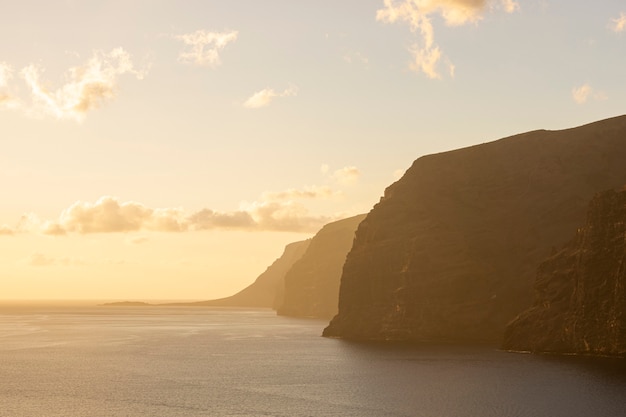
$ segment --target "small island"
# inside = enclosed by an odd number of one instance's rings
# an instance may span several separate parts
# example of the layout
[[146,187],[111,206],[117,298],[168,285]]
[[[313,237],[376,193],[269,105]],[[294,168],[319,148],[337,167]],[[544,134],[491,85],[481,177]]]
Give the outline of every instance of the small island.
[[122,301],[120,302],[112,302],[100,304],[100,306],[115,306],[132,307],[136,307],[151,306],[153,305],[145,302],[133,301]]

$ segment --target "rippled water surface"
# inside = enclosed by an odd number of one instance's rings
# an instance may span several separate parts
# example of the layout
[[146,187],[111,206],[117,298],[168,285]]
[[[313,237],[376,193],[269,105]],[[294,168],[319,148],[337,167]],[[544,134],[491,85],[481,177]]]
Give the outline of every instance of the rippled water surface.
[[0,416],[20,417],[89,416],[115,417],[120,416],[380,416],[554,417],[626,416],[626,369],[622,361],[562,358],[504,353],[488,347],[448,347],[438,346],[404,347],[353,343],[318,337],[326,322],[276,317],[272,311],[207,308],[113,307],[6,307],[0,307]]

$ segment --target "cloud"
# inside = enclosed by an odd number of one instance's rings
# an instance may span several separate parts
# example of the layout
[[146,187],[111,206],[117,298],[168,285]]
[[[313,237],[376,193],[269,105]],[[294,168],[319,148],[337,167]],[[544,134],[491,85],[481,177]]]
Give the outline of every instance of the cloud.
[[219,32],[211,32],[203,30],[197,30],[196,32],[175,36],[176,39],[183,41],[188,48],[179,54],[179,60],[180,62],[202,66],[215,67],[221,64],[221,60],[219,54],[224,47],[230,43],[236,41],[238,35],[238,31]]
[[15,234],[15,230],[7,225],[0,225],[0,236],[12,236]]
[[610,20],[609,27],[612,30],[617,33],[623,32],[626,31],[626,13],[622,12],[621,11],[620,16],[621,17],[615,18]]
[[[332,198],[342,193],[327,186],[312,186],[299,189],[289,189],[284,191],[263,193],[260,199],[251,203],[243,202],[238,210],[230,212],[219,212],[206,207],[189,215],[179,208],[150,208],[138,202],[121,202],[112,196],[103,196],[95,202],[76,202],[63,211],[56,221],[42,221],[32,214],[24,215],[15,229],[7,227],[4,233],[0,227],[0,233],[9,235],[15,232],[37,231],[49,236],[62,236],[70,234],[123,233],[144,231],[163,232],[182,232],[218,229],[286,231],[304,232],[315,231],[334,218],[326,216],[311,215],[308,210],[299,200],[324,199]],[[129,242],[134,244],[143,243],[145,238],[136,238]],[[346,178],[356,175],[351,171],[345,171]]]
[[32,116],[52,116],[58,119],[70,119],[82,122],[86,113],[101,106],[105,102],[114,98],[117,93],[117,83],[119,76],[126,74],[132,74],[138,79],[142,79],[146,73],[134,68],[130,55],[122,48],[116,48],[108,52],[94,51],[92,56],[84,65],[70,68],[65,75],[65,83],[54,90],[47,87],[47,83],[42,80],[43,69],[33,64],[26,66],[18,72],[28,88],[29,94],[26,98],[13,94],[9,90],[9,82],[13,77],[13,69],[6,63],[0,63],[0,103],[3,107],[23,111]]
[[0,88],[4,88],[8,86],[8,83],[12,76],[13,69],[5,62],[0,62]]
[[249,213],[245,211],[237,211],[230,213],[221,213],[205,208],[189,216],[187,220],[193,230],[205,230],[221,228],[230,229],[253,229],[258,225]]
[[405,169],[396,169],[392,174],[392,176],[396,181],[402,178],[406,171]]
[[607,100],[607,95],[603,92],[594,90],[589,84],[585,84],[579,87],[574,87],[572,90],[572,97],[575,102],[579,104],[583,104],[587,102],[591,98],[597,101]]
[[35,232],[39,232],[42,227],[42,223],[40,219],[35,215],[31,213],[27,213],[22,215],[18,221],[15,226],[10,226],[6,224],[0,225],[0,236],[11,236],[23,233]]
[[255,93],[244,102],[243,106],[247,108],[254,109],[264,107],[270,104],[275,98],[280,97],[285,97],[296,96],[298,92],[297,86],[291,85],[282,92],[275,92],[275,90],[268,88],[262,90]]
[[356,167],[352,166],[348,166],[335,171],[332,173],[332,178],[338,182],[343,185],[352,185],[356,183],[360,177],[361,173]]
[[26,261],[29,265],[38,267],[54,265],[56,261],[52,258],[50,258],[41,253],[37,252],[37,253],[32,254]]
[[127,243],[130,244],[135,245],[139,245],[145,243],[149,241],[149,238],[145,236],[138,236],[127,240]]
[[176,209],[152,209],[135,202],[127,202],[121,203],[111,196],[104,196],[94,203],[82,202],[77,202],[62,212],[58,222],[47,223],[43,228],[43,233],[51,235],[63,235],[69,232],[74,232],[83,234],[96,233],[127,232],[143,230],[162,231],[172,232],[185,230],[186,226],[184,222],[182,210]]
[[369,59],[358,51],[354,52],[350,52],[344,55],[343,58],[344,61],[350,64],[355,63],[360,63],[364,65],[366,65],[369,63]]
[[307,209],[301,203],[291,200],[286,201],[265,201],[255,202],[244,207],[256,223],[256,227],[260,230],[288,231],[297,232],[314,232],[333,219],[326,216],[313,216],[309,214]]
[[44,83],[40,80],[43,70],[32,64],[22,69],[20,73],[30,90],[33,103],[31,111],[51,115],[59,119],[73,119],[80,122],[88,111],[98,108],[105,102],[114,98],[117,92],[117,85],[118,77],[125,74],[132,74],[138,79],[142,79],[146,73],[135,69],[130,56],[123,48],[116,48],[108,52],[94,51],[92,56],[84,65],[70,68],[66,76],[67,82],[56,90],[52,91],[46,88]]
[[56,258],[50,257],[38,252],[36,252],[23,261],[28,265],[36,267],[57,266],[77,266],[86,264],[82,260],[66,257],[60,258]]
[[[440,15],[448,26],[458,26],[470,23],[476,23],[481,20],[488,5],[498,5],[508,13],[512,13],[519,10],[519,4],[513,0],[389,0],[384,0],[384,8],[377,10],[376,19],[384,23],[390,23],[403,22],[409,25],[411,32],[417,33],[419,39],[409,47],[409,51],[412,56],[412,60],[410,64],[410,69],[418,73],[423,73],[430,79],[442,79],[440,65],[444,55],[439,47],[435,42],[434,28],[431,20],[433,15]],[[447,62],[448,72],[453,78],[455,69],[454,64]]]
[[9,91],[9,82],[13,77],[13,70],[11,66],[5,62],[0,62],[0,106],[7,108],[15,108],[18,104],[15,97]]
[[502,0],[502,5],[504,9],[507,13],[512,13],[520,10],[520,7],[518,2],[513,0]]
[[353,185],[357,182],[360,177],[361,173],[359,169],[354,166],[347,166],[330,173],[330,168],[328,164],[323,164],[320,168],[320,172],[329,179],[342,185],[346,186]]
[[299,189],[290,189],[279,192],[266,192],[262,195],[264,200],[278,201],[296,199],[315,199],[320,198],[324,199],[341,194],[339,191],[333,190],[327,186],[310,186]]

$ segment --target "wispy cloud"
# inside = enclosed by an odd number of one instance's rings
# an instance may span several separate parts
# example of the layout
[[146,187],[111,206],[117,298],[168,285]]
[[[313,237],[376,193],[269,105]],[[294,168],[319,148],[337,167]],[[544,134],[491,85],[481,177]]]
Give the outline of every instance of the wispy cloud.
[[180,53],[179,58],[180,62],[202,66],[215,67],[221,64],[220,53],[228,44],[237,40],[238,35],[238,31],[214,32],[203,30],[198,30],[192,33],[173,36],[179,40],[189,47]]
[[5,89],[8,85],[8,83],[10,79],[11,79],[13,75],[13,71],[11,66],[5,62],[0,62],[0,88]]
[[320,172],[324,175],[331,180],[336,182],[342,185],[353,185],[357,182],[360,177],[361,173],[357,167],[353,166],[347,166],[334,171],[331,174],[329,165],[323,164],[320,168]]
[[56,261],[52,258],[48,257],[41,253],[37,252],[33,253],[30,257],[25,260],[28,265],[40,267],[53,265]]
[[66,267],[71,266],[77,266],[84,265],[84,262],[82,260],[68,257],[58,258],[50,257],[39,252],[35,252],[23,261],[28,265],[36,267],[58,266],[62,266]]
[[355,63],[359,63],[365,65],[369,64],[369,59],[358,51],[354,52],[349,52],[344,55],[343,58],[344,61],[350,64]]
[[593,99],[599,101],[605,100],[608,98],[604,92],[595,90],[588,84],[583,85],[578,87],[574,87],[571,92],[573,100],[578,104],[582,104],[586,103],[589,99]]
[[16,106],[16,98],[9,91],[9,82],[13,77],[13,70],[11,66],[5,62],[0,62],[0,107],[11,108]]
[[[52,116],[58,119],[70,119],[82,122],[86,113],[101,106],[105,102],[112,99],[116,96],[118,79],[121,75],[128,74],[134,75],[138,79],[142,79],[146,72],[138,70],[134,67],[129,53],[122,48],[117,48],[108,52],[94,51],[92,57],[83,65],[71,68],[67,72],[65,78],[67,82],[54,90],[49,89],[46,82],[42,81],[42,76],[44,69],[33,64],[24,67],[19,73],[28,88],[30,94],[26,99],[0,90],[0,103],[6,107],[21,110],[32,116]],[[0,89],[8,89],[9,81],[13,78],[11,66],[5,63],[0,63]]]
[[308,186],[300,189],[290,189],[278,192],[266,192],[261,195],[264,200],[278,201],[296,199],[323,199],[332,197],[341,193],[328,186]]
[[618,33],[626,31],[626,13],[622,12],[621,12],[619,17],[617,18],[610,19],[609,28],[615,32]]
[[404,169],[397,169],[393,171],[392,176],[396,181],[400,179],[405,174],[406,170]]
[[[470,23],[476,23],[481,20],[486,9],[500,6],[506,13],[512,13],[519,10],[519,4],[513,0],[384,0],[384,8],[377,11],[376,20],[386,23],[404,22],[408,24],[412,32],[417,34],[418,38],[408,49],[413,58],[409,68],[416,72],[425,74],[430,79],[441,79],[441,63],[444,56],[440,48],[435,42],[435,35],[432,20],[432,15],[440,15],[448,26],[458,26]],[[448,75],[454,76],[455,66],[446,59]]]
[[277,92],[271,88],[267,88],[262,90],[255,93],[246,100],[243,104],[244,107],[252,109],[255,109],[267,106],[276,98],[296,96],[298,92],[298,88],[294,85],[290,85],[289,87],[281,92]]
[[0,236],[10,236],[14,235],[16,231],[14,229],[7,225],[0,225]]
[[359,169],[353,166],[348,166],[335,171],[332,173],[332,178],[338,182],[343,185],[352,185],[356,183],[360,177],[361,173]]

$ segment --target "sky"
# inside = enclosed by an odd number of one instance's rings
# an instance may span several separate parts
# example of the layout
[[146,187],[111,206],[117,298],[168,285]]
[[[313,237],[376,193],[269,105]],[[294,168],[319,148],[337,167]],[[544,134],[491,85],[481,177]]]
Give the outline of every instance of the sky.
[[536,129],[563,129],[626,113],[626,4],[621,0],[594,2],[554,0],[460,0],[174,1],[160,0],[62,1],[0,1],[0,256],[0,299],[200,300],[229,296],[249,284],[279,256],[287,243],[310,238],[324,223],[369,211],[388,187],[420,156],[478,144]]

